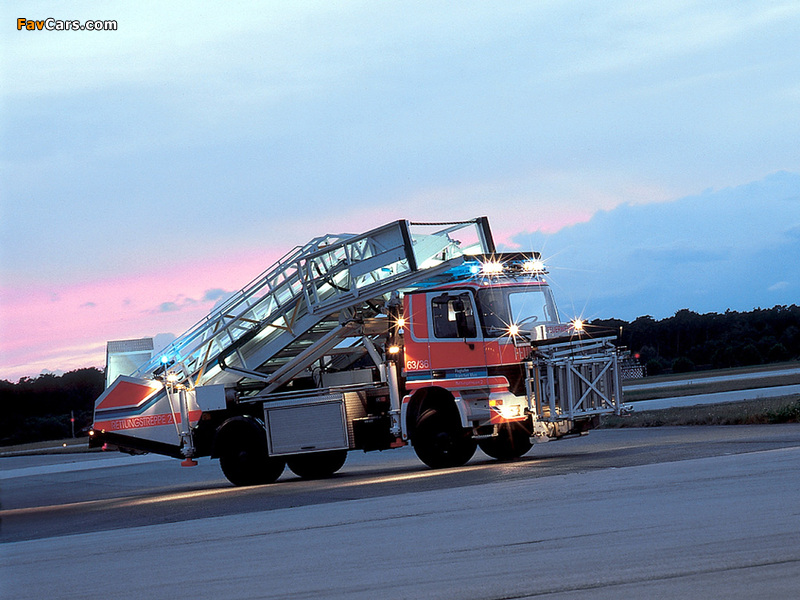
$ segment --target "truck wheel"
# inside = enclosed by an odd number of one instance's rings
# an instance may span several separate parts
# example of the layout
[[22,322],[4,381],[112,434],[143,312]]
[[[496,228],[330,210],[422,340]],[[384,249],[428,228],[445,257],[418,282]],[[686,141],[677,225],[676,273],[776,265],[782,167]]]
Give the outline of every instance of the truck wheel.
[[521,457],[531,449],[530,434],[521,425],[510,423],[505,423],[499,429],[498,436],[490,439],[481,440],[479,443],[481,450],[490,457],[499,460],[506,460]]
[[347,454],[347,450],[337,450],[333,451],[317,452],[292,456],[287,459],[287,464],[291,471],[300,477],[307,479],[317,479],[329,477],[341,469],[346,460]]
[[278,479],[284,470],[286,461],[268,455],[265,437],[262,441],[255,431],[242,428],[235,437],[229,435],[220,451],[220,466],[227,479],[236,486],[257,485],[272,483]]
[[476,449],[476,442],[462,430],[459,423],[447,418],[446,414],[436,409],[428,409],[420,415],[417,421],[413,442],[414,450],[421,461],[431,468],[444,468],[464,465],[473,456]]

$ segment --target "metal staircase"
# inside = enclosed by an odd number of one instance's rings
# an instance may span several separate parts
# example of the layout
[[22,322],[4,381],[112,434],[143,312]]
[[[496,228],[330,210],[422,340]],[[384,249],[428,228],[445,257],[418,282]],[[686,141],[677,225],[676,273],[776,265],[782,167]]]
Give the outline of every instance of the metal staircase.
[[230,383],[250,378],[262,380],[273,390],[353,333],[356,328],[351,318],[356,308],[378,300],[382,302],[392,291],[411,287],[464,261],[464,256],[494,253],[494,247],[486,217],[468,221],[445,223],[416,223],[400,220],[359,235],[328,235],[316,238],[292,251],[131,375],[142,378],[157,378],[167,372],[189,387],[214,383]]

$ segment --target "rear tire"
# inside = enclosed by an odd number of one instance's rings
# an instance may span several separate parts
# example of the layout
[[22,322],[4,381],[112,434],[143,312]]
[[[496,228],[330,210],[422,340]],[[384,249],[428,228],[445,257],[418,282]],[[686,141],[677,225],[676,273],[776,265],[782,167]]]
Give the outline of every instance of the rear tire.
[[290,470],[297,475],[305,479],[319,479],[329,477],[341,469],[345,462],[347,457],[347,450],[335,450],[331,451],[317,452],[292,456],[287,459],[287,464]]
[[220,466],[226,478],[235,485],[242,486],[268,484],[277,480],[285,469],[285,460],[269,456],[267,448],[266,436],[255,427],[238,426],[230,435],[226,435],[219,450]]
[[459,423],[440,410],[431,408],[425,411],[418,418],[412,442],[416,453],[420,460],[428,466],[435,469],[461,466],[468,462],[475,452],[476,448],[476,443],[461,427]]
[[531,449],[530,434],[523,426],[516,423],[504,423],[499,427],[498,436],[490,439],[480,440],[479,445],[482,451],[492,458],[499,460],[508,460],[521,457]]

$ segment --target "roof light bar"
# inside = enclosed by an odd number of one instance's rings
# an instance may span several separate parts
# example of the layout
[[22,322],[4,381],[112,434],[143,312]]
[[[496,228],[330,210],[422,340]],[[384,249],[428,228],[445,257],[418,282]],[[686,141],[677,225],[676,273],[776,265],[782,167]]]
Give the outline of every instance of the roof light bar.
[[529,273],[534,273],[538,274],[547,272],[546,267],[544,263],[541,259],[536,258],[534,259],[528,260],[523,263],[522,268],[523,271]]
[[503,273],[504,269],[503,263],[495,261],[490,261],[482,263],[481,268],[483,275],[498,275]]

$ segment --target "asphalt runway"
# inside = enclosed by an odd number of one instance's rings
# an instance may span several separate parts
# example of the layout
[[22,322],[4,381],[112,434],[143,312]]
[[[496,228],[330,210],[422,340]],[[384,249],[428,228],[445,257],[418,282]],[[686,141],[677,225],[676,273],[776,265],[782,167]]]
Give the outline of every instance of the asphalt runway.
[[8,598],[76,598],[97,593],[116,598],[165,598],[185,594],[195,597],[256,598],[632,598],[655,597],[795,598],[800,587],[800,490],[800,425],[660,428],[592,431],[588,436],[539,445],[521,460],[500,464],[479,453],[466,467],[434,472],[420,464],[410,449],[368,454],[352,452],[343,470],[332,479],[304,482],[287,471],[275,485],[235,489],[223,478],[215,461],[204,460],[199,467],[181,468],[176,461],[150,457],[87,455],[1,458],[0,588]]

